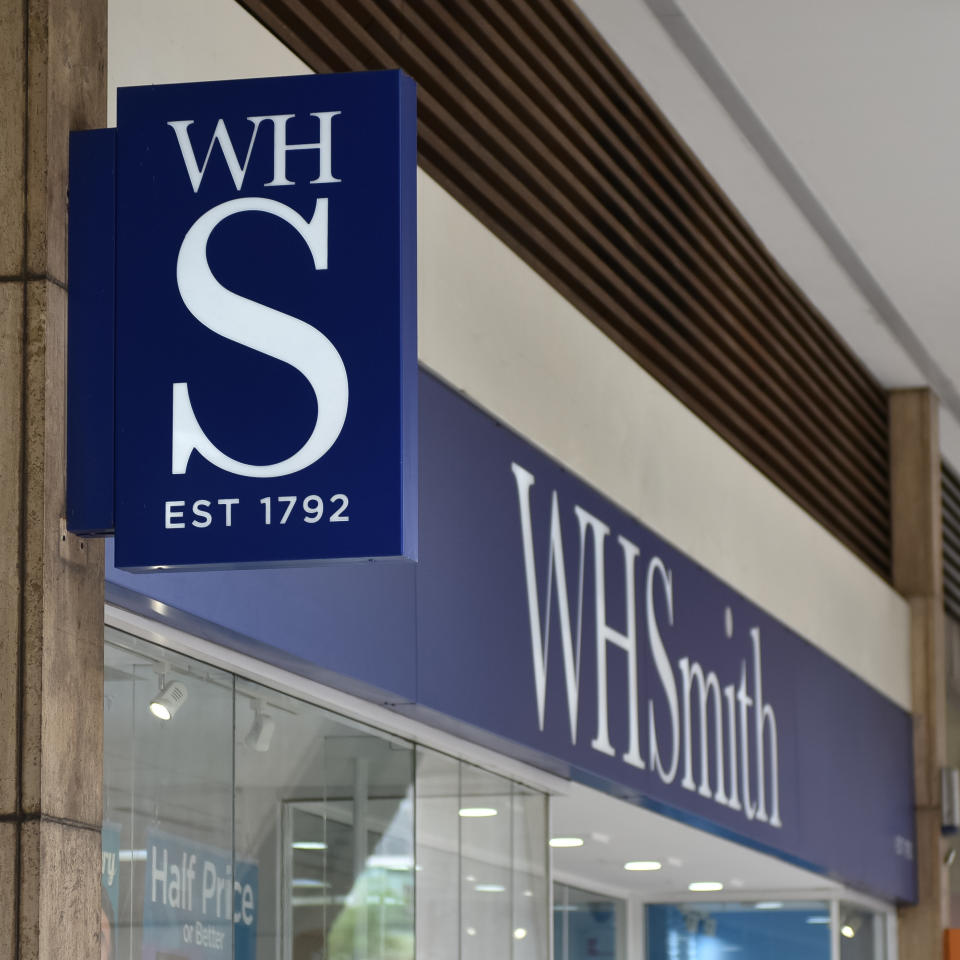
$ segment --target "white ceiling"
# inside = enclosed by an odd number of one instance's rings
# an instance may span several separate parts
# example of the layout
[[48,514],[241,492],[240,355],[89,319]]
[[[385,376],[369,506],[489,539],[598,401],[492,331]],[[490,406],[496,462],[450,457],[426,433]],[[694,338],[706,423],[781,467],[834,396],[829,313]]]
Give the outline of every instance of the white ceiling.
[[885,387],[933,385],[948,412],[942,423],[944,453],[955,464],[960,464],[960,335],[958,328],[960,228],[960,124],[956,121],[960,83],[960,6],[948,0],[624,0],[579,0],[581,7],[631,69],[775,255]]
[[[569,883],[604,892],[641,895],[645,899],[691,900],[687,884],[697,881],[717,881],[726,885],[722,896],[737,895],[747,899],[755,895],[768,901],[777,893],[794,896],[804,892],[813,900],[817,894],[841,888],[826,878],[578,784],[572,784],[569,793],[551,800],[551,837],[582,837],[583,847],[552,850],[555,875]],[[633,860],[657,861],[663,865],[659,871],[638,872],[624,870],[624,863]]]

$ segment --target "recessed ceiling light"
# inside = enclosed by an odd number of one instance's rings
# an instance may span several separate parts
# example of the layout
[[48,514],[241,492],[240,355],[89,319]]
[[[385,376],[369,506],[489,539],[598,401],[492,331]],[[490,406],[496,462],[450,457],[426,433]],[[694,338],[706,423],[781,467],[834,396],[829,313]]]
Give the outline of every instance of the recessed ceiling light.
[[724,884],[720,882],[710,881],[702,881],[698,882],[693,882],[688,885],[688,890],[692,892],[717,892],[724,889]]
[[486,818],[495,816],[499,813],[495,808],[485,807],[466,807],[458,809],[459,816],[463,818]]
[[549,846],[555,848],[573,848],[583,846],[584,840],[578,837],[554,837],[549,840]]
[[326,850],[327,848],[327,843],[320,841],[296,841],[291,844],[292,849],[313,851]]
[[465,931],[468,936],[475,936],[477,931],[473,926],[468,926]]
[[528,889],[523,891],[523,896],[528,897],[532,897],[533,895],[533,891]]
[[475,885],[474,889],[478,892],[483,892],[496,893],[505,892],[505,886],[499,884],[489,883],[480,883]]
[[527,935],[527,929],[519,927],[513,931],[513,935],[514,939],[519,940],[524,939]]
[[373,854],[367,857],[366,866],[370,868],[377,868],[389,870],[404,871],[412,870],[414,865],[412,856],[406,855]]
[[783,908],[783,902],[772,901],[755,902],[755,909],[762,910],[775,910]]
[[855,936],[855,931],[853,927],[849,924],[844,924],[840,930],[841,935],[845,938],[849,939],[853,939]]
[[651,861],[629,861],[624,864],[624,869],[628,871],[656,871],[662,869],[662,864],[657,861],[649,860]]

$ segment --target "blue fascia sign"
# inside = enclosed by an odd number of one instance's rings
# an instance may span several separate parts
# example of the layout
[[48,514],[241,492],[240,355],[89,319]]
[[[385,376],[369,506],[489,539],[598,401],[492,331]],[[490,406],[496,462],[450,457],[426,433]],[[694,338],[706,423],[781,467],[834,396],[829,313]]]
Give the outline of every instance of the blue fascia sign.
[[419,564],[353,564],[333,570],[250,570],[134,577],[107,565],[107,600],[296,672],[359,694],[452,732],[892,900],[916,900],[912,727],[910,714],[559,464],[423,370],[420,379],[421,530]]
[[[69,524],[79,533],[104,532],[113,520],[117,565],[131,570],[229,568],[375,558],[416,559],[416,98],[414,82],[396,70],[381,72],[124,88],[118,94],[118,129],[74,135],[70,206],[80,219],[71,225]],[[115,231],[90,214],[93,190],[115,214]],[[114,308],[104,291],[115,294],[115,332],[104,333],[104,313]],[[98,374],[116,386],[94,398],[89,384]],[[112,447],[103,434],[115,439],[115,461],[90,452]],[[94,253],[113,240],[115,258]],[[96,355],[102,368],[76,369]],[[115,180],[96,173],[106,165],[115,170]]]

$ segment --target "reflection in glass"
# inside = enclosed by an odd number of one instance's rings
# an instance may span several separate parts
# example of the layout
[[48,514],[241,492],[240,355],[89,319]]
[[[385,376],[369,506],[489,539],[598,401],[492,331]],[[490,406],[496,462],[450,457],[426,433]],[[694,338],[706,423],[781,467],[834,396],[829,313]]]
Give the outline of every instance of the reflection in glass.
[[[114,958],[145,960],[410,960],[414,957],[413,751],[410,745],[336,716],[320,708],[110,630],[105,649],[104,916]],[[188,696],[167,721],[150,714],[150,702],[173,678],[184,686]]]
[[417,832],[418,960],[489,960],[546,960],[548,949],[546,918],[546,796],[512,781],[423,748],[417,748]]
[[[233,676],[206,666],[201,673],[186,659],[108,630],[110,641],[105,647],[104,826],[102,835],[104,914],[114,913],[110,947],[115,958],[191,958],[205,943],[229,958],[233,953],[233,926],[230,891],[233,885]],[[153,713],[149,705],[170,682],[182,683],[190,696],[166,721]]]
[[[548,960],[546,796],[509,780],[370,729],[318,707],[111,629],[105,643],[105,753],[102,926],[110,960],[411,960]],[[177,706],[162,720],[149,706],[173,683],[181,685]],[[415,891],[418,899],[417,940],[415,934]]]
[[593,957],[602,960],[623,960],[625,953],[625,903],[621,900],[583,890],[563,884],[554,883],[554,955],[557,960],[586,960]]

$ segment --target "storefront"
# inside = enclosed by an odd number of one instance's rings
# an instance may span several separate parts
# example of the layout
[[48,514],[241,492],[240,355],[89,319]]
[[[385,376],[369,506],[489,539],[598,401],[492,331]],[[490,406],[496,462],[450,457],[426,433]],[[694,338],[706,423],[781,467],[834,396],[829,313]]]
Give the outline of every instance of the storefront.
[[[109,885],[119,955],[210,957],[211,937],[236,956],[529,957],[628,957],[768,955],[884,958],[895,955],[894,902],[915,897],[909,715],[425,371],[420,380],[421,539],[419,563],[330,566],[297,570],[138,574],[108,569],[105,806],[105,860],[117,860]],[[235,882],[233,923],[218,899]]]
[[[102,871],[104,940],[112,958],[308,960],[675,958],[763,957],[890,960],[897,955],[896,906],[917,899],[908,605],[886,582],[634,362],[422,170],[419,176],[419,540],[417,561],[195,572],[132,573],[117,568],[107,543]],[[113,0],[110,47],[111,109],[116,86],[306,72],[302,63],[233,2],[208,5],[181,44],[177,17]]]

